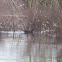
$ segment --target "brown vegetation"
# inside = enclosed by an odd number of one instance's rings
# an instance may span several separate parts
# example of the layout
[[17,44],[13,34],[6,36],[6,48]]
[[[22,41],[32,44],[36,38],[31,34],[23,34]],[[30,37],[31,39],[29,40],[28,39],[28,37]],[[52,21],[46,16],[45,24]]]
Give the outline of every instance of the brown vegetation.
[[62,5],[62,4],[60,0],[52,0],[54,1],[50,0],[8,0],[4,1],[6,0],[1,0],[0,3],[0,9],[1,7],[0,12],[0,29],[3,30],[25,30],[32,31],[30,30],[38,31],[50,29],[51,30],[56,29],[56,27],[60,27],[62,30],[62,7],[61,9]]

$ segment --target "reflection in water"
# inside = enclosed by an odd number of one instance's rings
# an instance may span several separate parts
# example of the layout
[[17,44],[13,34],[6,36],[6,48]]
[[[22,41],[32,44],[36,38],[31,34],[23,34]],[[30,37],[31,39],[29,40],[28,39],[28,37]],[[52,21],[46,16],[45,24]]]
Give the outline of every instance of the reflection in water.
[[[0,36],[0,42],[3,42],[1,43],[0,44],[0,62],[62,62],[61,60],[62,58],[62,53],[61,55],[62,49],[62,44],[58,42],[58,41],[55,36],[56,35],[48,35],[43,33],[41,34],[27,34],[29,35],[18,33],[16,33],[12,34],[14,33],[9,34],[11,33],[8,34],[4,33],[6,34],[2,33]],[[61,43],[61,38],[60,41]]]

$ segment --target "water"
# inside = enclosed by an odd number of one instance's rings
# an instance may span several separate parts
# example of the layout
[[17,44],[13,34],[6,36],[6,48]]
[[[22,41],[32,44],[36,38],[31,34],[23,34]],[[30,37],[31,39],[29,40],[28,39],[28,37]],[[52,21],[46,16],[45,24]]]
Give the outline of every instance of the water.
[[61,41],[62,41],[61,39],[57,40],[59,39],[56,39],[56,35],[55,34],[53,35],[48,35],[46,34],[45,36],[45,33],[39,34],[40,33],[36,34],[30,34],[26,35],[28,34],[18,33],[6,33],[2,32],[4,33],[0,33],[0,62],[62,62],[62,52],[61,54],[62,50],[62,45]]

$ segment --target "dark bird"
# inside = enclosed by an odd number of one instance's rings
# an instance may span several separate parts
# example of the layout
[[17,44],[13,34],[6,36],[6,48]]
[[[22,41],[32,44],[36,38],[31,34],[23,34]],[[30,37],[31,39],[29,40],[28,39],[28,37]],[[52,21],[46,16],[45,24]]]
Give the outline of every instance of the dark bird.
[[30,31],[26,30],[23,32],[26,34],[32,33],[31,34],[33,33],[33,30]]

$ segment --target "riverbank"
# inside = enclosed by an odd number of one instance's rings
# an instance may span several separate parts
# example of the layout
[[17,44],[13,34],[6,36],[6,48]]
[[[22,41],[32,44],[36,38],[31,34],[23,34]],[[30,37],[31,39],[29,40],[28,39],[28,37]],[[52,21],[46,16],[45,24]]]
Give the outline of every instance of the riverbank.
[[[0,31],[0,33],[25,33],[25,31]],[[46,31],[37,31],[39,32],[36,31],[31,33],[42,33],[40,34],[44,33],[49,32],[54,32],[54,30],[49,30],[51,31],[48,30],[44,30]],[[28,32],[26,33],[30,33],[32,32]]]

